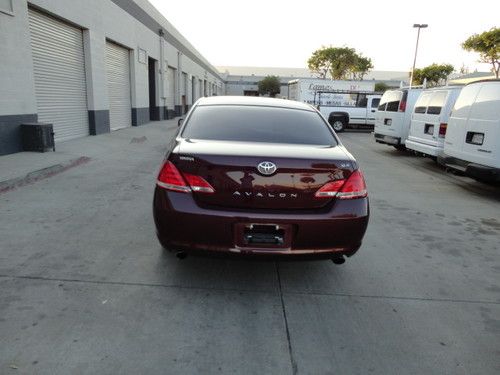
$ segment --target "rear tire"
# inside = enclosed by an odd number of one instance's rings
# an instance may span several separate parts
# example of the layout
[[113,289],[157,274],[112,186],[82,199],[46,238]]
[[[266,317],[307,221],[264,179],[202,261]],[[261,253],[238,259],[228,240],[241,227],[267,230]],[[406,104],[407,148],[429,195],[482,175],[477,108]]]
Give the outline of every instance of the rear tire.
[[394,145],[394,148],[399,151],[404,151],[406,150],[406,146],[404,145]]
[[344,119],[338,118],[333,118],[332,123],[331,121],[332,128],[333,128],[335,132],[340,133],[344,131],[345,129],[346,123]]

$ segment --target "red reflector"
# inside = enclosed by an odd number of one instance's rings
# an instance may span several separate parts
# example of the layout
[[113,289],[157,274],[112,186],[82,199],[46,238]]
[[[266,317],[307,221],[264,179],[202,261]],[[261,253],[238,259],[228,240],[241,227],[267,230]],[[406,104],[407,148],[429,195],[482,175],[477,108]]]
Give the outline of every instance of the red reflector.
[[346,180],[342,179],[343,180],[338,180],[330,182],[321,187],[315,194],[316,199],[317,198],[332,198],[336,196],[344,184]]
[[441,123],[439,129],[439,137],[441,138],[445,138],[446,133],[447,129],[447,123]]
[[163,166],[159,174],[157,181],[157,185],[168,190],[189,193],[191,190],[184,180],[179,172],[172,162],[166,161]]
[[406,108],[406,101],[401,100],[399,106],[399,112],[405,112]]
[[337,198],[342,199],[353,199],[367,197],[367,190],[365,181],[362,172],[359,170],[355,170],[349,177],[339,193],[337,194]]
[[193,192],[208,193],[210,194],[215,192],[215,190],[206,180],[199,176],[183,173],[183,175],[187,181],[193,191]]

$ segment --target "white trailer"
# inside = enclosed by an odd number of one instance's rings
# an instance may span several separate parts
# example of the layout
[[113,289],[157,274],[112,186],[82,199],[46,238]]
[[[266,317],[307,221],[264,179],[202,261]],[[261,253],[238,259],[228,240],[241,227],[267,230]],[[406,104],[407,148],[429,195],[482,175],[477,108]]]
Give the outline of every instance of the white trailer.
[[[310,79],[297,79],[288,82],[289,95],[289,99],[308,103],[314,105],[335,105],[338,99],[332,98],[325,94],[321,94],[321,104],[319,101],[318,92],[374,92],[375,88],[375,83],[371,81],[360,81],[338,80]],[[342,103],[337,104],[342,105]]]
[[337,132],[341,132],[347,127],[373,127],[375,120],[375,114],[381,95],[374,92],[375,87],[375,83],[371,81],[336,81],[316,79],[297,79],[289,82],[289,99],[308,103],[315,106],[329,122]]

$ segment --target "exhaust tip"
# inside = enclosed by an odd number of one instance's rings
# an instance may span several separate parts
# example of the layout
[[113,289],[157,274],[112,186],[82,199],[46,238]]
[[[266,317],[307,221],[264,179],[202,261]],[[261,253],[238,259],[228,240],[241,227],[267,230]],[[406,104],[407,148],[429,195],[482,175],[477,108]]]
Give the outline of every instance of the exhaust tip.
[[341,264],[345,263],[345,259],[342,255],[342,257],[336,257],[331,259],[333,263],[337,265],[341,265]]
[[176,259],[183,260],[187,258],[187,253],[183,251],[179,251],[177,252],[176,252],[175,256],[178,258]]

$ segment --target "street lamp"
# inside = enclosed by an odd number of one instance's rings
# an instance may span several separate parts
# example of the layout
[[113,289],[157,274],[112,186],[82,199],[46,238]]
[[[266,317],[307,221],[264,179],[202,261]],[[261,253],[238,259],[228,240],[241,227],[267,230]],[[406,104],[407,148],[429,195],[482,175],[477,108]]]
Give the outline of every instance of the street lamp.
[[413,65],[410,78],[410,90],[412,86],[413,78],[415,67],[417,55],[418,46],[419,40],[420,31],[422,28],[426,28],[429,26],[426,24],[414,24],[413,27],[418,29],[416,44],[414,59]]

